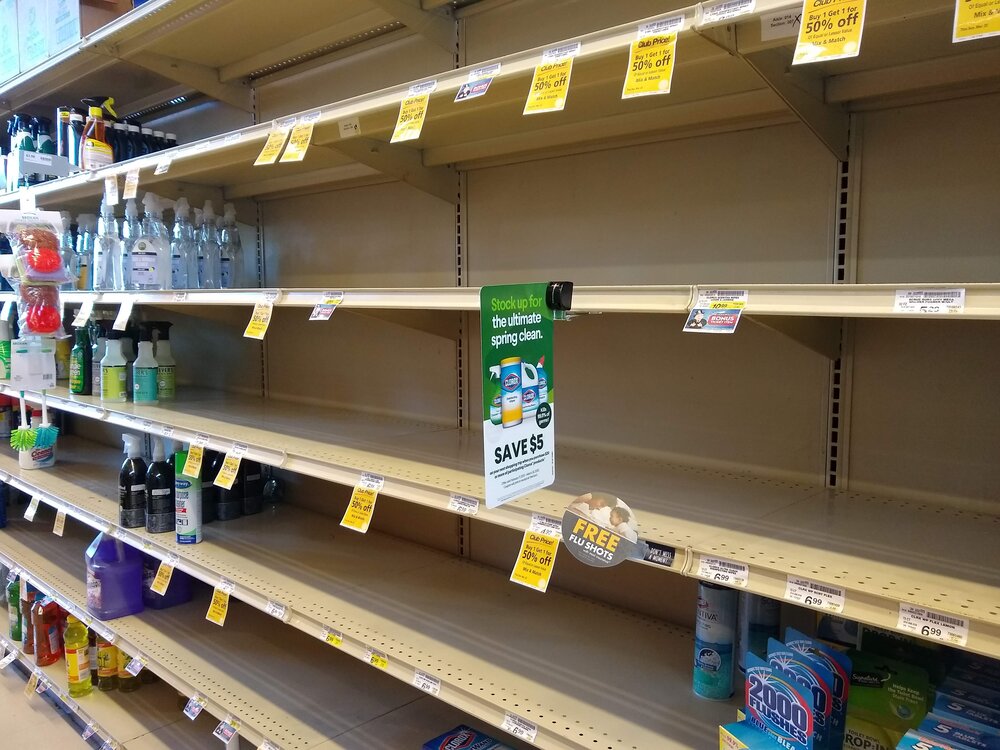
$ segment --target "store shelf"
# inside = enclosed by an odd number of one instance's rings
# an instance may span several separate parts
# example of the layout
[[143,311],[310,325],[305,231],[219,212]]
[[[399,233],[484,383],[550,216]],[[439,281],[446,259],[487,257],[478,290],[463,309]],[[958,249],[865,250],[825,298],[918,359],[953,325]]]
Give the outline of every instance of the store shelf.
[[[228,712],[243,722],[242,736],[258,743],[265,735],[285,749],[315,747],[323,733],[333,738],[381,714],[403,706],[420,694],[363,663],[369,646],[388,656],[387,673],[409,684],[417,668],[441,680],[439,699],[498,728],[509,711],[537,725],[536,746],[556,748],[701,748],[711,743],[716,725],[732,716],[733,705],[698,700],[690,691],[691,632],[574,596],[551,591],[544,596],[508,583],[506,575],[420,546],[376,534],[362,536],[330,525],[296,525],[297,535],[280,532],[281,514],[274,518],[254,517],[207,527],[206,555],[221,554],[224,548],[249,571],[275,564],[289,576],[271,573],[287,603],[344,635],[343,650],[359,660],[344,659],[323,644],[318,626],[310,637],[233,602],[223,630],[202,620],[208,599],[198,596],[192,604],[104,623],[130,652],[148,657],[161,676],[187,695],[196,690],[209,699],[212,712]],[[17,520],[0,537],[0,559],[12,562],[71,602],[83,602],[82,553],[90,535],[69,524],[63,540],[49,533],[52,513],[44,510],[32,525]],[[239,592],[241,571],[233,577]]]
[[39,681],[70,713],[74,713],[84,727],[93,726],[95,737],[125,746],[130,750],[135,750],[137,740],[145,750],[197,750],[205,747],[216,724],[206,715],[193,722],[187,719],[178,707],[176,690],[161,681],[144,685],[135,693],[101,692],[95,688],[90,695],[76,698],[69,697],[65,661],[61,660],[51,666],[37,667],[32,656],[24,654],[19,645],[4,634],[0,634],[0,644],[6,652],[17,651],[19,655],[17,659],[26,669],[39,675]]

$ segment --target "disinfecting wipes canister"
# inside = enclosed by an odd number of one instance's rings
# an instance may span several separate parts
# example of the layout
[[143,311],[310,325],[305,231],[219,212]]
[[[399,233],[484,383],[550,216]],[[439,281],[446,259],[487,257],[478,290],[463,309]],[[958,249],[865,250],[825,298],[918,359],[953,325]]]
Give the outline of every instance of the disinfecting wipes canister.
[[706,582],[699,582],[696,618],[693,687],[694,693],[700,697],[712,700],[727,700],[733,693],[734,648],[737,624],[738,591]]

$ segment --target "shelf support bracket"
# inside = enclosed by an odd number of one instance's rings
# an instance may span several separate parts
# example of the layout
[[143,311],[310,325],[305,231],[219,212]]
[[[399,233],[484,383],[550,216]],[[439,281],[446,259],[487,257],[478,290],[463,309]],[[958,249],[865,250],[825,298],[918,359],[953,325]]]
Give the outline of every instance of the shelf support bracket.
[[832,361],[840,357],[841,335],[841,319],[836,317],[762,316],[751,316],[747,319],[758,325],[776,331]]
[[184,61],[161,55],[148,52],[143,52],[135,56],[127,58],[127,62],[134,64],[247,112],[253,112],[251,93],[248,83],[222,82],[219,77],[219,72],[214,68]]
[[422,154],[420,150],[397,145],[392,145],[375,140],[361,137],[355,137],[321,144],[337,150],[355,160],[378,171],[407,183],[414,187],[454,205],[458,203],[458,182],[457,173],[449,167],[428,167],[423,164]]
[[425,10],[420,0],[372,0],[372,4],[382,9],[410,29],[450,53],[455,53],[457,46],[457,26],[450,8],[444,8],[437,10]]

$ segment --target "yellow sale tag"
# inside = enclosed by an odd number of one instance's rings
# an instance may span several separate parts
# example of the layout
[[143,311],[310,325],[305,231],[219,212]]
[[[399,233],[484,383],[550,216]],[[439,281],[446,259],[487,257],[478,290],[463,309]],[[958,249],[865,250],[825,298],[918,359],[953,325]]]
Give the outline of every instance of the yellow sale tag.
[[228,490],[231,489],[237,476],[241,461],[241,457],[228,452],[222,466],[218,474],[213,483]]
[[24,695],[28,698],[31,698],[34,693],[37,687],[39,681],[39,677],[37,673],[32,673],[32,674],[27,683],[24,691]]
[[162,596],[166,593],[174,570],[173,566],[166,561],[161,561],[153,582],[150,587],[150,590]]
[[342,647],[343,641],[343,637],[341,632],[333,630],[328,627],[324,627],[324,639],[327,644],[332,645],[339,648]]
[[295,125],[291,132],[288,144],[280,159],[280,163],[295,162],[299,162],[303,160],[310,145],[314,127],[314,121],[302,122]]
[[529,530],[525,532],[517,561],[510,577],[511,581],[537,590],[542,592],[546,591],[554,565],[559,543],[559,539],[553,536],[533,532]]
[[368,530],[372,517],[379,489],[367,486],[358,485],[354,488],[348,507],[341,522],[342,526],[364,533]]
[[122,195],[123,200],[135,199],[137,195],[137,190],[139,182],[140,170],[137,166],[127,172],[124,185],[124,189]]
[[189,448],[186,461],[182,470],[182,474],[191,477],[199,477],[203,459],[204,449],[202,446],[192,444]]
[[1000,35],[1000,0],[956,0],[955,20],[953,38],[953,42],[960,42]]
[[230,597],[230,593],[221,587],[216,587],[213,592],[212,600],[206,616],[208,621],[223,627],[227,615]]
[[389,662],[386,654],[372,648],[368,648],[367,653],[367,660],[371,665],[383,670],[387,670]]
[[244,333],[244,337],[262,340],[266,333],[270,323],[273,311],[273,304],[265,301],[256,303],[250,320],[248,323]]
[[53,533],[58,536],[63,537],[66,518],[66,512],[63,510],[59,510],[56,515],[56,516],[53,528]]
[[677,39],[677,34],[649,36],[633,41],[630,48],[630,59],[622,94],[622,99],[670,93],[671,88]]
[[255,166],[275,164],[279,155],[284,147],[286,139],[288,138],[289,130],[284,128],[275,128],[270,131],[266,141],[260,153],[254,163]]
[[419,138],[424,122],[429,101],[429,94],[421,94],[404,98],[401,102],[396,124],[389,143],[394,143],[412,140]]
[[866,6],[866,0],[826,0],[822,3],[817,3],[813,0],[805,0],[797,44],[792,65],[856,57],[860,52]]
[[557,62],[547,63],[542,63],[535,68],[528,97],[523,111],[523,115],[556,111],[560,111],[564,109],[572,71],[573,58],[569,57]]

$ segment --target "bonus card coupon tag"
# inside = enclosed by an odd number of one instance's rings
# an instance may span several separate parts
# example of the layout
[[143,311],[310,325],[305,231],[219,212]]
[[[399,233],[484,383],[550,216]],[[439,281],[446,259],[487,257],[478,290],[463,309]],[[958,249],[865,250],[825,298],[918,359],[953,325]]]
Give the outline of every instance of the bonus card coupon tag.
[[242,457],[246,455],[248,448],[247,444],[235,443],[232,448],[225,456],[222,467],[214,480],[213,484],[228,490],[232,489],[232,487],[238,475]]
[[714,290],[699,290],[697,300],[688,317],[683,328],[684,332],[723,334],[731,334],[735,332],[748,301],[748,290]]
[[354,489],[347,508],[341,522],[341,526],[363,533],[367,532],[372,518],[377,497],[384,484],[384,478],[377,475],[365,473]]
[[637,39],[630,44],[630,57],[622,92],[622,99],[663,94],[668,94],[671,89],[677,41],[677,34],[684,26],[684,15],[679,15],[671,18],[639,26]]
[[309,321],[320,320],[329,320],[337,308],[342,302],[344,298],[344,291],[327,291],[322,295],[321,302],[315,305],[309,317]]
[[492,82],[501,70],[501,63],[494,64],[475,69],[470,72],[467,82],[461,84],[456,94],[455,102],[464,101],[480,97],[486,94]]
[[550,485],[555,481],[555,445],[553,359],[553,312],[546,304],[547,283],[483,287],[480,294],[483,401],[483,430],[485,473],[485,501],[488,508],[493,508]]
[[568,506],[562,519],[562,537],[572,555],[585,564],[596,567],[608,567],[617,565],[628,559],[641,559],[641,554],[635,515],[628,505],[618,498],[607,493],[593,492],[581,496]]
[[559,538],[552,536],[529,531],[524,533],[517,560],[510,577],[510,581],[542,592],[546,591],[555,561],[559,543]]
[[1000,35],[1000,0],[956,0],[956,5],[953,38],[953,43],[985,38]]
[[571,78],[574,57],[580,52],[581,42],[577,42],[548,50],[543,55],[541,63],[535,67],[528,96],[523,111],[523,115],[560,111],[564,110]]
[[151,583],[150,590],[161,596],[165,595],[170,583],[175,566],[178,559],[176,555],[172,554],[168,558],[161,561],[159,565],[152,584]]
[[797,43],[792,64],[796,65],[855,57],[860,53],[866,6],[866,0],[826,0],[821,3],[805,0]]

